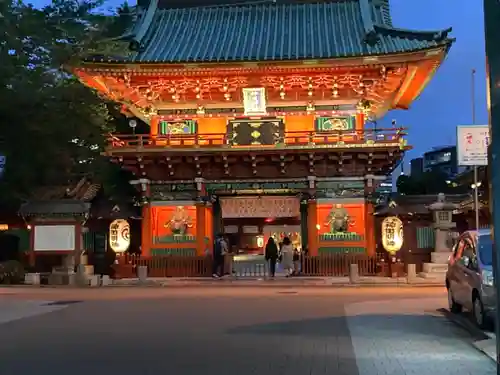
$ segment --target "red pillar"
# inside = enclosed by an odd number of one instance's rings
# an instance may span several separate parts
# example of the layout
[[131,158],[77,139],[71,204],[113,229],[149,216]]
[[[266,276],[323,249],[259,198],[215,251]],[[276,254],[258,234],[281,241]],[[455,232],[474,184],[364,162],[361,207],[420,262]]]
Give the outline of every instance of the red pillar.
[[151,216],[150,205],[149,203],[142,206],[142,212],[141,235],[141,255],[146,257],[151,256],[151,244],[152,240],[151,221]]
[[365,117],[364,113],[360,112],[359,111],[356,115],[355,120],[355,128],[356,134],[359,139],[363,139],[364,137],[364,133]]
[[373,204],[369,202],[365,202],[365,220],[366,224],[365,231],[366,251],[369,256],[374,256],[376,252],[376,245],[375,222],[375,218],[373,214],[374,213]]
[[314,256],[318,255],[318,231],[317,226],[318,222],[317,215],[317,204],[316,200],[312,199],[308,201],[308,217],[307,215],[308,223],[308,248],[310,256]]
[[196,256],[203,256],[205,252],[205,239],[206,217],[206,207],[204,203],[198,203],[196,206]]

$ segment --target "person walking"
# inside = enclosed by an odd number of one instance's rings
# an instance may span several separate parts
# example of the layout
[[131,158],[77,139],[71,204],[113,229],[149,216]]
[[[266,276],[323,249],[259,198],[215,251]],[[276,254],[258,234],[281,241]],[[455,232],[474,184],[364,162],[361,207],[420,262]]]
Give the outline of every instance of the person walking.
[[286,277],[290,277],[293,273],[294,268],[293,259],[294,250],[291,241],[289,237],[285,237],[283,240],[283,245],[281,249],[282,265],[286,273]]
[[272,278],[276,277],[275,276],[276,269],[276,265],[278,258],[278,248],[273,237],[270,237],[266,245],[265,250],[265,258],[266,260],[269,264],[269,273]]
[[225,241],[223,234],[218,234],[215,241],[213,255],[213,272],[212,276],[215,278],[218,278],[224,275],[224,259],[227,252],[227,244]]

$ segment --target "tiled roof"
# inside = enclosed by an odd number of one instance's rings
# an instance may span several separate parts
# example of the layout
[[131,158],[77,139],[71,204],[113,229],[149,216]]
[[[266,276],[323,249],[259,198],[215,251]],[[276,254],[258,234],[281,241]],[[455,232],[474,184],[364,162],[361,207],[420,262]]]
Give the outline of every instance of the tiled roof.
[[51,200],[49,201],[32,201],[22,204],[19,210],[19,214],[23,216],[52,215],[81,215],[88,214],[90,209],[90,203],[85,203],[79,200]]
[[452,40],[447,37],[449,30],[438,32],[426,32],[397,29],[392,27],[387,0],[335,0],[313,3],[280,3],[262,2],[177,9],[159,9],[157,0],[151,0],[148,9],[143,11],[138,20],[139,24],[134,27],[134,35],[130,35],[137,50],[128,60],[132,62],[151,63],[208,62],[305,60],[393,54],[423,50],[451,44]]

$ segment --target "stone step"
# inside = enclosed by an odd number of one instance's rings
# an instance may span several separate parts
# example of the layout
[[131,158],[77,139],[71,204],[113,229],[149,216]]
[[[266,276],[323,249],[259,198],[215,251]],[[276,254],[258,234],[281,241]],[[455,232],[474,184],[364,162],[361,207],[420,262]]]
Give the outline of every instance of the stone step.
[[446,252],[432,252],[431,255],[431,263],[442,264],[447,264],[452,254],[452,252],[448,252],[444,251]]
[[423,266],[423,272],[426,273],[446,273],[448,269],[448,264],[427,263],[424,263]]
[[422,278],[428,280],[438,281],[442,281],[444,286],[444,284],[446,278],[446,274],[444,273],[430,273],[422,272],[418,275]]

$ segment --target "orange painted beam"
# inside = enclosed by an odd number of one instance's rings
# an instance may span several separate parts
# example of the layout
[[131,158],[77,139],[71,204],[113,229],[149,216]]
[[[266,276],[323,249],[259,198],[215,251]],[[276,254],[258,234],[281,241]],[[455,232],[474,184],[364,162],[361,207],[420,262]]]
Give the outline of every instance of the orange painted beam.
[[408,75],[400,90],[401,90],[393,104],[395,108],[404,109],[408,109],[413,101],[419,96],[432,77],[435,71],[440,64],[440,61],[434,59],[421,62],[415,65],[409,69]]

